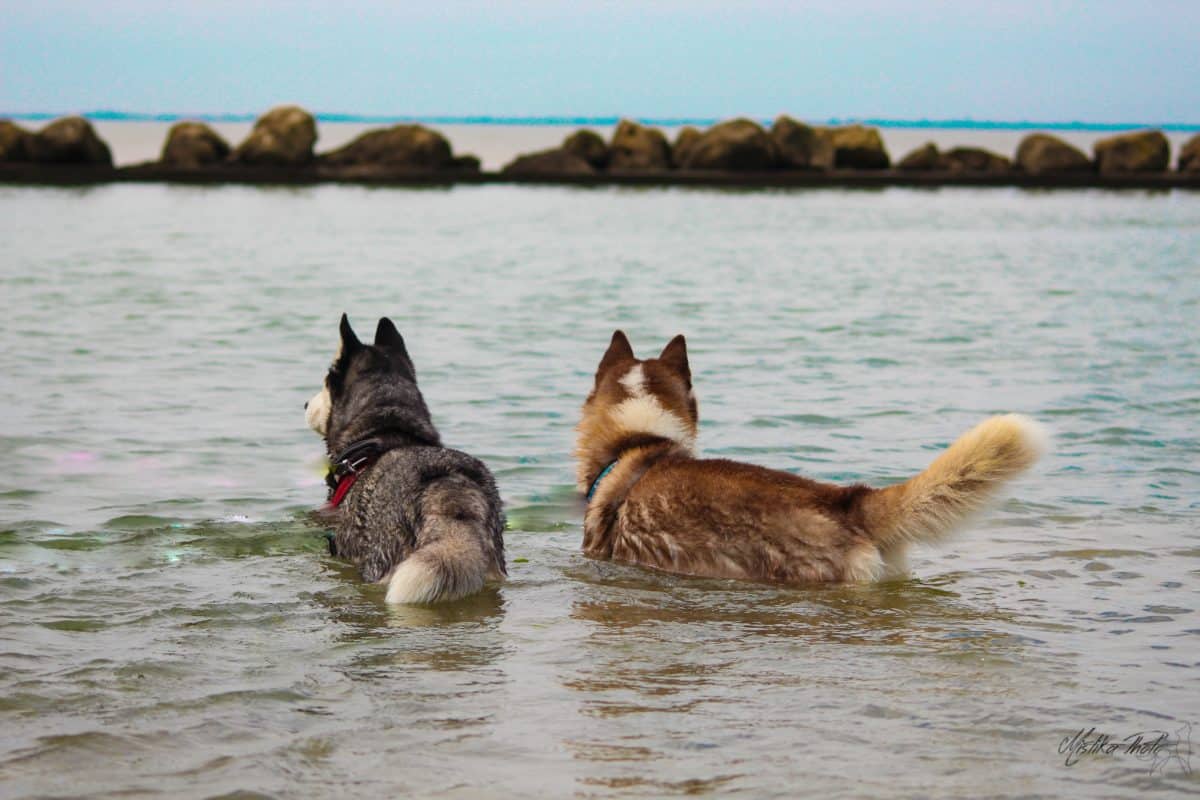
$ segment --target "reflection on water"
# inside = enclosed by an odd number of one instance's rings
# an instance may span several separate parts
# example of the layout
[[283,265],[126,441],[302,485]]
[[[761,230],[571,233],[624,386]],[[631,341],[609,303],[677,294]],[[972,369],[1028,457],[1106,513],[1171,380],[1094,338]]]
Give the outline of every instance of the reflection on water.
[[[1200,199],[1190,194],[983,191],[771,192],[474,187],[422,192],[332,187],[286,188],[116,186],[74,190],[0,188],[0,228],[10,246],[0,270],[8,311],[0,320],[0,398],[8,416],[0,441],[11,467],[0,474],[0,764],[5,795],[344,796],[347,791],[423,796],[929,796],[1089,796],[1108,792],[1191,797],[1197,777],[1116,757],[1063,765],[1058,743],[1083,727],[1116,734],[1200,722],[1197,608],[1200,374],[1194,253],[1200,252]],[[921,468],[957,434],[991,412],[1024,410],[1052,426],[1056,447],[1041,471],[953,544],[914,553],[912,579],[873,586],[794,588],[674,577],[584,558],[579,551],[581,508],[572,485],[572,428],[598,354],[617,325],[641,348],[687,332],[701,408],[701,449],[829,480],[891,483]],[[444,440],[488,461],[507,500],[510,580],[476,597],[440,608],[393,608],[333,557],[307,511],[324,498],[319,448],[298,412],[324,371],[342,309],[359,318],[388,314],[401,323]]]

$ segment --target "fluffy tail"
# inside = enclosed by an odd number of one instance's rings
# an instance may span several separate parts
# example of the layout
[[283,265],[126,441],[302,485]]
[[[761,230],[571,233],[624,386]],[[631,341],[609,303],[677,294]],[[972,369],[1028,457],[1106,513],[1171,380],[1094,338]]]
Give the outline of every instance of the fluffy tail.
[[478,592],[484,587],[488,577],[488,564],[473,535],[463,536],[456,535],[439,539],[416,550],[394,570],[388,582],[386,602],[396,604],[429,604],[456,600]]
[[1029,418],[1012,414],[990,418],[960,437],[924,471],[903,483],[864,495],[862,504],[867,530],[882,549],[913,542],[932,542],[948,536],[988,503],[1007,482],[1032,466],[1046,450],[1047,437],[1043,429]]
[[493,532],[502,522],[478,487],[457,475],[440,480],[426,489],[421,499],[422,529],[418,536],[419,546],[393,572],[388,581],[386,602],[397,604],[428,604],[453,601],[478,592],[490,581],[502,580],[504,576],[503,544]]

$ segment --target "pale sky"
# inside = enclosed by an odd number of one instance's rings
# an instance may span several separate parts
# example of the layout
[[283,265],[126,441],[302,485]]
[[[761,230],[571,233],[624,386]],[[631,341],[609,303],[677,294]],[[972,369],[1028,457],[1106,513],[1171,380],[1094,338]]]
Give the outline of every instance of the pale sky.
[[140,0],[0,0],[0,113],[67,112],[106,109],[142,112],[253,113],[282,102],[297,102],[315,111],[387,115],[632,116],[647,118],[769,117],[781,112],[816,120],[834,117],[1169,123],[1200,123],[1200,0],[1072,1],[1067,0],[766,2],[708,2],[704,0],[469,2],[290,2],[283,0],[183,2]]

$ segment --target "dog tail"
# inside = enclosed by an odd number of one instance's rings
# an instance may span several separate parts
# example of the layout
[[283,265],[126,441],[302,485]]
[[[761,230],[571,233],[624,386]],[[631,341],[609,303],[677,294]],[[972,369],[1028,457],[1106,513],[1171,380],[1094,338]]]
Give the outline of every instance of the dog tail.
[[882,549],[914,542],[934,542],[949,536],[989,503],[1006,483],[1032,466],[1046,450],[1048,438],[1042,427],[1028,417],[1011,414],[989,418],[961,436],[924,471],[903,483],[864,495],[861,506],[867,531]]
[[430,604],[453,601],[481,591],[488,580],[488,565],[473,533],[446,533],[433,542],[416,550],[393,571],[388,583],[386,602],[393,604]]
[[505,573],[502,549],[497,549],[493,528],[501,523],[497,512],[490,508],[486,498],[476,485],[461,476],[447,476],[426,488],[421,504],[423,522],[418,537],[418,546],[393,572],[388,580],[386,602],[396,604],[431,604],[456,600],[477,593],[490,581],[503,580]]

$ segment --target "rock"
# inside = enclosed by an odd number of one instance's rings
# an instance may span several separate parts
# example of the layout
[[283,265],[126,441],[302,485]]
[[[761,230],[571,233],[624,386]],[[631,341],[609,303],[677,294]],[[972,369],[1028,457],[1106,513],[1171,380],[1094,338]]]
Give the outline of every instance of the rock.
[[692,126],[685,126],[677,132],[675,141],[671,149],[673,166],[678,168],[683,166],[692,148],[702,135],[698,129]]
[[230,150],[228,143],[207,125],[197,122],[182,122],[174,124],[170,129],[160,157],[161,163],[182,167],[194,167],[223,161],[228,157]]
[[1178,168],[1180,173],[1200,173],[1200,134],[1197,134],[1187,141],[1181,150],[1179,155]]
[[42,163],[59,163],[112,165],[111,153],[106,143],[99,138],[91,124],[85,118],[74,116],[56,120],[26,139],[26,149],[29,160]]
[[597,170],[601,170],[607,167],[610,157],[609,148],[601,136],[591,130],[581,129],[567,137],[563,142],[561,149],[580,158]]
[[9,120],[0,120],[0,162],[24,161],[28,159],[28,142],[32,134]]
[[775,168],[777,161],[774,145],[768,134],[756,123],[743,117],[714,125],[688,146],[686,156],[680,165],[683,169],[700,170],[751,171],[763,171]]
[[360,166],[383,166],[392,168],[424,171],[445,169],[455,166],[450,143],[439,133],[420,125],[397,125],[389,128],[365,132],[342,147],[319,156],[322,164],[341,167]]
[[454,156],[448,168],[463,172],[478,173],[481,168],[481,160],[476,156],[468,154]]
[[1019,144],[1015,155],[1017,169],[1032,175],[1050,175],[1092,172],[1092,164],[1083,152],[1057,137],[1040,133],[1036,133],[1024,137]]
[[610,146],[610,155],[609,168],[615,170],[666,170],[671,168],[671,158],[670,147],[664,135],[659,130],[643,126],[629,120],[622,120],[615,130]]
[[596,174],[596,169],[579,155],[561,148],[557,148],[520,156],[503,168],[501,174],[517,176],[583,176]]
[[785,115],[781,115],[774,122],[769,133],[775,147],[780,166],[785,169],[809,169],[828,170],[834,166],[834,150],[831,140],[820,133],[817,129],[797,121]]
[[257,120],[251,133],[234,152],[231,157],[233,161],[253,165],[292,166],[307,164],[313,160],[313,149],[317,136],[315,119],[307,111],[295,106],[280,106],[269,111]]
[[938,169],[941,156],[940,152],[934,143],[929,142],[910,152],[898,162],[897,169],[904,171],[930,171]]
[[1093,145],[1097,170],[1103,175],[1124,174],[1146,172],[1159,172],[1167,169],[1169,164],[1169,142],[1160,131],[1153,130],[1128,133],[1099,140]]
[[1010,160],[1004,157],[979,148],[967,147],[958,147],[941,154],[938,160],[938,169],[953,173],[992,174],[1000,174],[1009,172],[1012,167]]
[[858,169],[887,169],[890,165],[890,160],[878,129],[859,125],[852,125],[843,127],[818,129],[819,133],[829,140],[834,150],[834,163],[836,167]]

